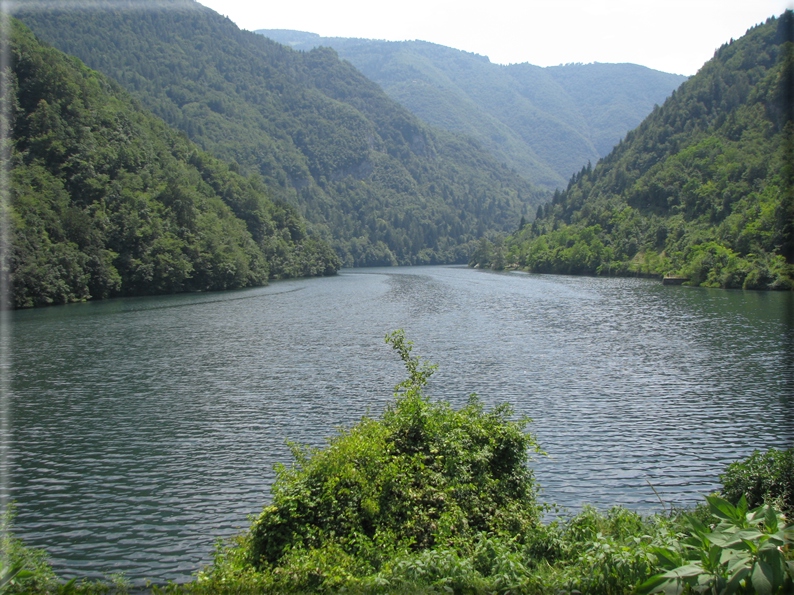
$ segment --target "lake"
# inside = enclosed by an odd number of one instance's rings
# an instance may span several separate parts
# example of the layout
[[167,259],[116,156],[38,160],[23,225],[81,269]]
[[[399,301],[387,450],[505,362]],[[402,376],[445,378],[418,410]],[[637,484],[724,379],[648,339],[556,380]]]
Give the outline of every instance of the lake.
[[587,502],[603,509],[618,504],[648,513],[695,504],[718,486],[723,466],[758,449],[792,446],[794,431],[794,294],[665,287],[659,281],[499,273],[456,267],[349,269],[334,277],[274,282],[268,287],[239,291],[116,300],[10,313],[10,395],[5,406],[13,439],[2,494],[17,501],[16,533],[29,546],[46,548],[58,573],[65,577],[123,573],[133,581],[182,581],[210,560],[214,541],[241,531],[268,500],[276,462],[289,463],[288,440],[319,446],[340,427],[349,426],[365,415],[379,416],[405,374],[398,357],[384,342],[385,334],[401,327],[415,344],[414,352],[440,366],[426,392],[460,406],[475,392],[488,405],[508,402],[535,421],[529,426],[548,455],[532,463],[545,500],[574,512]]

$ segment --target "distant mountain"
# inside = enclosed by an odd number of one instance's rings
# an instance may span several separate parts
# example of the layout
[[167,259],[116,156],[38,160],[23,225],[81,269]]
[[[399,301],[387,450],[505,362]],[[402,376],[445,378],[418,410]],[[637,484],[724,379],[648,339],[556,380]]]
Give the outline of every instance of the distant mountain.
[[246,179],[197,147],[139,105],[115,83],[55,49],[42,46],[25,26],[14,20],[1,50],[12,65],[3,86],[9,92],[11,187],[8,219],[13,241],[10,256],[11,304],[18,308],[126,295],[138,295],[235,288],[265,284],[268,278],[334,274],[340,263],[327,242],[306,236],[305,224],[294,208],[268,201],[260,181]]
[[237,162],[243,172],[259,174],[274,198],[296,206],[312,224],[309,229],[331,241],[346,265],[372,265],[465,262],[477,238],[486,233],[512,231],[548,197],[468,138],[431,128],[390,98],[379,87],[329,49],[300,53],[256,34],[242,31],[229,20],[191,0],[163,0],[143,8],[139,1],[86,1],[84,9],[58,10],[56,3],[28,0],[16,14],[40,38],[118,81],[140,102],[214,156]]
[[594,162],[605,155],[658,104],[662,103],[686,78],[631,64],[578,64],[544,68],[528,64],[494,65],[485,57],[422,41],[393,42],[363,39],[321,37],[315,34],[288,30],[258,30],[260,34],[299,50],[307,51],[320,46],[331,47],[384,89],[391,97],[430,124],[474,137],[498,159],[514,168],[529,180],[552,190],[565,186],[569,177],[589,161]]
[[483,241],[472,263],[486,266],[516,264],[531,271],[556,273],[675,275],[697,286],[756,289],[794,289],[794,38],[794,17],[790,11],[748,31],[743,38],[723,45],[709,62],[658,108],[614,150],[593,168],[585,167],[571,179],[566,191],[556,193],[552,203],[539,209],[537,219],[501,246]]

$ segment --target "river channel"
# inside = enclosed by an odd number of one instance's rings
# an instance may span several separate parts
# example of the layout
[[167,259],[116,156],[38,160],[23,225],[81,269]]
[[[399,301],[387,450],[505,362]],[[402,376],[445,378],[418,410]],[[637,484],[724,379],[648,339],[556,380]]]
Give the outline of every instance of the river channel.
[[12,435],[3,493],[16,502],[15,533],[29,546],[46,548],[59,575],[96,577],[121,572],[134,582],[184,580],[210,560],[214,541],[241,531],[268,500],[274,464],[291,460],[285,440],[320,446],[337,430],[367,415],[378,416],[405,375],[398,358],[384,342],[385,334],[401,327],[415,344],[415,353],[439,365],[427,393],[462,406],[474,392],[488,405],[508,402],[535,421],[529,426],[548,455],[533,462],[543,499],[574,512],[587,502],[603,509],[618,504],[649,513],[673,506],[691,506],[719,485],[718,476],[726,464],[761,448],[792,446],[794,430],[794,294],[663,287],[658,281],[496,273],[453,266],[346,270],[336,277],[276,282],[267,287],[241,291],[116,300],[10,313],[7,320],[11,334],[9,395],[5,407]]

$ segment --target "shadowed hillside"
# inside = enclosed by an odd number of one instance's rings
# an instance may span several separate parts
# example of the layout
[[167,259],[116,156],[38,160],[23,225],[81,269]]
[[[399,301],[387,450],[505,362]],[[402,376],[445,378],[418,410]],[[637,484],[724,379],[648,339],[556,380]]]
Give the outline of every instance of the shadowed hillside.
[[346,265],[373,265],[465,262],[477,237],[489,232],[515,230],[522,216],[532,214],[544,195],[469,139],[429,128],[328,48],[302,54],[253,33],[239,30],[231,21],[191,0],[163,0],[153,8],[141,9],[139,3],[113,2],[86,2],[86,10],[52,11],[52,3],[27,2],[17,16],[43,39],[118,81],[147,107],[214,156],[237,162],[243,172],[259,174],[274,197],[295,206],[312,224],[312,230],[331,241]]
[[475,138],[498,159],[514,168],[529,180],[552,190],[565,186],[567,179],[589,161],[594,162],[608,153],[629,130],[637,126],[656,104],[661,104],[686,78],[631,64],[578,64],[544,68],[527,64],[500,65],[491,63],[486,57],[422,41],[390,42],[364,39],[328,38],[309,33],[285,30],[259,30],[261,34],[297,49],[308,51],[319,46],[331,47],[378,84],[392,97],[428,123],[450,131],[467,134]]

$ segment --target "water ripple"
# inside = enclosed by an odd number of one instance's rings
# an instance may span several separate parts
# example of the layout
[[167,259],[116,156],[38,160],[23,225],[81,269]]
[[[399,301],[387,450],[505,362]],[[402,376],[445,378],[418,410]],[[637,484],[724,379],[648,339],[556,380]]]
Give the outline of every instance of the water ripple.
[[3,487],[18,504],[17,532],[29,545],[47,548],[57,571],[65,576],[97,576],[122,571],[133,580],[185,580],[210,559],[215,539],[239,532],[267,501],[275,463],[289,463],[288,439],[321,447],[337,428],[381,412],[404,373],[382,338],[389,331],[403,327],[419,353],[439,365],[428,392],[461,406],[474,391],[488,404],[507,402],[535,420],[531,428],[548,454],[532,464],[546,499],[575,510],[587,502],[602,507],[618,504],[649,512],[661,507],[654,488],[667,505],[690,505],[716,487],[722,466],[758,448],[790,445],[794,431],[794,318],[791,295],[670,288],[647,280],[578,278],[484,272],[451,267],[349,270],[334,278],[277,282],[269,287],[235,292],[123,300],[13,313],[12,485]]

